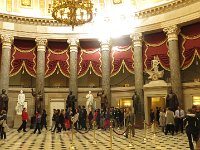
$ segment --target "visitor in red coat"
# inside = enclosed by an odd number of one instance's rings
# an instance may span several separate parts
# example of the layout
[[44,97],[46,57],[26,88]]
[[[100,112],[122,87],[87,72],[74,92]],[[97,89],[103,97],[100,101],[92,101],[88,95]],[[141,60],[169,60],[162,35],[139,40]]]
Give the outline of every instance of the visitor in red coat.
[[17,131],[20,132],[23,128],[23,132],[27,132],[26,129],[26,125],[28,120],[28,116],[27,109],[25,108],[23,108],[22,115],[22,123],[20,127]]

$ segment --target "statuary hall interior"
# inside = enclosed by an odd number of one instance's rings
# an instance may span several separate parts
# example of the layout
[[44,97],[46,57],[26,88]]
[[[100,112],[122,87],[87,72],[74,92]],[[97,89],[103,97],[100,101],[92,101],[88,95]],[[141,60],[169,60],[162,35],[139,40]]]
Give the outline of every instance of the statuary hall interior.
[[[177,99],[176,109],[180,107],[186,116],[188,109],[200,106],[200,0],[0,0],[0,93],[0,111],[5,110],[6,123],[10,129],[0,124],[0,138],[5,133],[6,137],[0,139],[0,150],[36,150],[40,149],[51,150],[73,150],[95,150],[99,149],[112,150],[126,150],[130,149],[141,150],[191,150],[191,142],[198,149],[195,139],[189,143],[185,128],[181,131],[173,132],[171,128],[169,133],[163,132],[159,117],[161,110],[171,106],[167,104],[167,96],[170,90]],[[47,127],[38,132],[34,131],[40,123],[38,117],[45,109]],[[56,124],[56,120],[52,120],[55,108],[64,114],[64,128],[61,123]],[[19,129],[22,123],[24,107],[28,115],[26,122],[26,129]],[[86,118],[85,122],[87,127],[83,127],[80,115],[82,110],[86,110]],[[126,111],[133,115],[134,121],[126,117]],[[53,132],[53,123],[58,130]],[[96,119],[99,114],[99,125]],[[70,118],[66,117],[68,110]],[[134,133],[130,132],[134,127]],[[18,96],[21,92],[23,97]],[[5,103],[4,97],[8,98]],[[118,112],[122,117],[117,116]],[[68,106],[68,97],[70,101]]]

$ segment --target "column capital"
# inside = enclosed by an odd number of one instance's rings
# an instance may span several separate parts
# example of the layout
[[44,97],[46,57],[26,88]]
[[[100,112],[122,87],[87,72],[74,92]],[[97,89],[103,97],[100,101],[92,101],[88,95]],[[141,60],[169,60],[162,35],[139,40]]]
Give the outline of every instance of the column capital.
[[101,46],[101,50],[104,51],[109,51],[110,49],[110,39],[102,39],[104,40],[99,40]]
[[142,47],[142,33],[134,33],[130,35],[131,40],[132,38],[133,46],[136,47]]
[[46,40],[48,39],[42,38],[36,38],[35,41],[38,47],[39,46],[46,46],[48,41]]
[[6,43],[11,45],[13,43],[14,39],[14,37],[10,34],[3,34],[2,33],[1,38],[3,44]]
[[71,38],[67,40],[68,45],[69,43],[70,48],[70,52],[78,52],[78,48],[77,48],[79,44],[79,39],[75,38]]
[[177,25],[174,25],[167,27],[163,29],[164,33],[165,31],[168,37],[168,41],[177,40],[178,40],[178,34],[180,33],[180,29]]

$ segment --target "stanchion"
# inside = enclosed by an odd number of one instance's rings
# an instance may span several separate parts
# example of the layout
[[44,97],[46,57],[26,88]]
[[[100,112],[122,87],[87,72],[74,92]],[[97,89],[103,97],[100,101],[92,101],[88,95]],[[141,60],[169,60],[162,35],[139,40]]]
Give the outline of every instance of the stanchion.
[[96,121],[93,121],[93,139],[94,137],[93,143],[96,144],[97,143],[96,140],[96,136],[95,129]]
[[146,134],[146,121],[144,119],[144,136],[145,136],[143,140],[144,140],[145,143],[147,139]]
[[73,138],[74,134],[73,136],[74,132],[74,117],[72,117],[71,121],[72,119],[72,131],[71,129],[72,135],[72,140],[70,148],[70,150],[74,150],[75,149],[74,146]]
[[113,140],[112,142],[113,139],[113,135],[111,134],[113,134],[112,121],[111,119],[110,124],[110,144],[111,150],[113,150],[112,145]]
[[132,144],[132,126],[129,122],[129,147],[130,147],[134,146]]

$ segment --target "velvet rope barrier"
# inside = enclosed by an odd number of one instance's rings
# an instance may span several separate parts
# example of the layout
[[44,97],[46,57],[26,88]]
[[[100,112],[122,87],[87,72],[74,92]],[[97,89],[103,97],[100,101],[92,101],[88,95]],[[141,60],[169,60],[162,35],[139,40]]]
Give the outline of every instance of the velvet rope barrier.
[[88,133],[91,129],[90,128],[84,132],[79,131],[81,130],[75,129],[78,133],[83,134],[84,134]]
[[129,129],[129,125],[123,133],[119,133],[113,129],[114,133],[116,133],[118,135],[124,135]]

